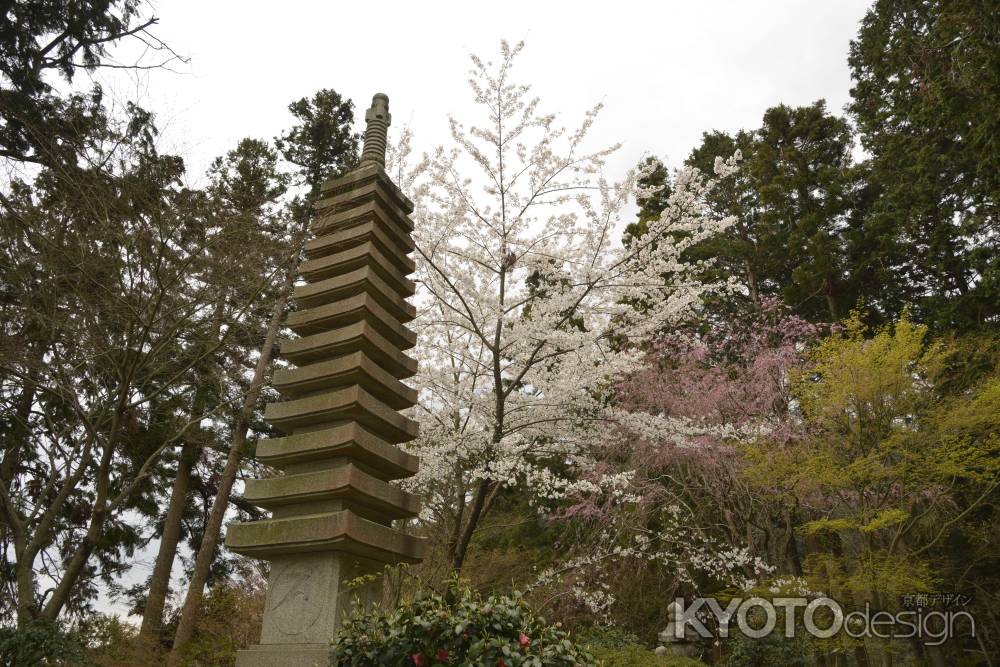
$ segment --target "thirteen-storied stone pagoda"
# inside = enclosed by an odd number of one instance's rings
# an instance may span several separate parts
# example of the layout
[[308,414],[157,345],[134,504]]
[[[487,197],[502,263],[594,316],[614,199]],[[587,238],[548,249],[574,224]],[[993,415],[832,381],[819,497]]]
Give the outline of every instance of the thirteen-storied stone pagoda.
[[327,664],[330,640],[357,597],[364,605],[381,596],[381,581],[348,588],[345,582],[380,571],[386,564],[421,560],[423,541],[395,530],[392,521],[412,517],[418,513],[418,499],[388,483],[415,474],[418,460],[395,446],[417,437],[417,423],[398,413],[416,402],[416,392],[400,381],[415,374],[416,362],[402,352],[414,346],[416,336],[404,326],[415,317],[415,308],[405,299],[414,294],[414,284],[406,277],[413,271],[411,203],[384,173],[387,128],[390,121],[387,96],[378,93],[366,115],[367,126],[360,167],[325,184],[300,274],[304,282],[292,293],[298,308],[288,316],[287,326],[300,337],[282,342],[281,355],[296,367],[276,371],[272,385],[288,400],[267,405],[265,418],[287,436],[258,443],[258,459],[283,471],[282,475],[247,482],[245,499],[272,512],[272,519],[230,525],[225,543],[234,552],[272,562],[260,644],[238,654],[237,667],[295,667]]

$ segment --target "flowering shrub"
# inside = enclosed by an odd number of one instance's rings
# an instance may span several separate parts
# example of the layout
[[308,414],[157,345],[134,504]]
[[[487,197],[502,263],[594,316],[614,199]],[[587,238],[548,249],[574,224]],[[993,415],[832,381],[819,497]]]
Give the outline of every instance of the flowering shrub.
[[576,646],[558,626],[550,626],[530,609],[519,592],[508,596],[493,595],[486,599],[457,582],[452,582],[444,596],[433,593],[418,593],[413,600],[388,613],[379,610],[347,620],[341,629],[331,649],[331,661],[339,667],[397,665],[412,667],[429,667],[433,665],[453,665],[493,667],[594,667],[598,664],[588,652]]

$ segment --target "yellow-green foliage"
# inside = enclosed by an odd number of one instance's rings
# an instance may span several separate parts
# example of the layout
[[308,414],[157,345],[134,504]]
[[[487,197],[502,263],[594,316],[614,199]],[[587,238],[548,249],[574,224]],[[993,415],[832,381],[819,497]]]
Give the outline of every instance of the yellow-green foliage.
[[864,454],[891,431],[909,427],[908,418],[931,398],[933,392],[928,380],[941,369],[942,351],[938,345],[925,345],[926,327],[912,323],[906,316],[892,326],[879,328],[870,339],[857,316],[852,316],[844,325],[843,333],[825,338],[812,351],[806,372],[797,378],[795,392],[806,418],[814,424],[850,437],[842,449],[846,456]]
[[807,367],[793,379],[793,392],[804,419],[805,437],[780,449],[760,442],[747,449],[746,480],[756,488],[778,489],[801,509],[799,532],[810,544],[807,566],[818,589],[850,595],[859,601],[881,596],[890,600],[901,594],[932,590],[937,582],[930,559],[934,549],[971,510],[998,487],[1000,461],[1000,378],[988,377],[956,394],[947,394],[937,385],[951,353],[947,346],[927,342],[927,328],[904,317],[894,324],[868,332],[856,316],[845,322],[842,331],[821,341],[809,354]]

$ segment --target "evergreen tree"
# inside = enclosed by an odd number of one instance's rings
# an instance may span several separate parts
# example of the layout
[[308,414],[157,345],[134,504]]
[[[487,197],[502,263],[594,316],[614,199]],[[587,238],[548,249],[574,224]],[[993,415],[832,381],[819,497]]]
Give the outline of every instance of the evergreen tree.
[[760,227],[781,245],[770,250],[773,259],[772,276],[781,281],[780,289],[785,301],[800,314],[812,320],[836,321],[844,315],[853,302],[849,280],[849,268],[845,265],[843,236],[844,218],[851,205],[846,193],[849,187],[852,137],[847,121],[827,113],[824,100],[808,106],[792,108],[782,104],[765,112],[762,127],[757,131],[753,157],[748,167],[758,186],[761,210]]
[[711,175],[716,157],[727,157],[739,151],[742,157],[741,169],[721,180],[710,196],[710,204],[718,216],[735,215],[735,225],[722,234],[700,245],[692,251],[700,260],[712,259],[714,264],[710,281],[735,277],[745,289],[746,294],[753,305],[760,306],[762,296],[777,291],[781,283],[774,278],[774,265],[783,258],[783,253],[775,253],[779,245],[771,238],[776,230],[765,230],[761,216],[761,207],[754,176],[745,166],[753,158],[755,150],[753,134],[742,130],[734,136],[718,131],[703,133],[702,143],[691,152],[685,163]]
[[866,224],[895,280],[903,281],[915,306],[915,316],[939,329],[968,329],[995,326],[1000,315],[1000,110],[1000,13],[994,3],[971,0],[879,0],[864,18],[857,40],[851,43],[849,62],[855,82],[851,110],[858,125],[863,145],[872,155],[870,178],[879,195]]
[[654,157],[647,157],[642,166],[647,171],[638,181],[639,188],[647,194],[637,197],[637,202],[639,209],[636,222],[627,225],[624,234],[624,243],[628,246],[636,239],[647,233],[650,222],[658,219],[667,206],[670,193],[668,171],[661,161]]
[[2,4],[0,25],[0,157],[9,160],[67,167],[73,166],[87,135],[100,131],[103,95],[100,87],[94,86],[90,93],[61,96],[53,89],[55,75],[71,82],[79,69],[92,70],[101,67],[109,46],[125,38],[140,36],[148,49],[165,56],[163,62],[177,57],[165,44],[146,32],[158,20],[139,17],[139,0],[103,0],[96,2],[76,0],[35,0]]
[[354,117],[353,102],[331,89],[321,89],[310,98],[302,98],[289,104],[288,108],[297,121],[291,129],[276,138],[275,143],[285,160],[296,166],[300,182],[309,188],[309,198],[317,197],[321,183],[356,166],[359,155],[360,134],[351,131]]
[[[714,308],[729,311],[747,301],[757,309],[765,297],[779,296],[799,314],[813,321],[837,321],[854,303],[859,293],[848,259],[850,221],[862,211],[855,168],[851,162],[852,133],[846,121],[827,112],[822,99],[809,106],[793,108],[781,104],[766,111],[761,128],[732,135],[718,131],[704,133],[701,144],[692,151],[684,164],[713,175],[716,158],[742,154],[741,169],[720,179],[707,202],[717,216],[734,216],[737,222],[725,232],[692,247],[687,254],[692,260],[712,260],[702,275],[705,283],[732,278],[742,287],[741,293],[715,301]],[[667,206],[664,198],[651,198],[640,202],[639,221],[626,230],[626,240]],[[666,172],[660,166],[646,177],[650,184],[663,181]]]

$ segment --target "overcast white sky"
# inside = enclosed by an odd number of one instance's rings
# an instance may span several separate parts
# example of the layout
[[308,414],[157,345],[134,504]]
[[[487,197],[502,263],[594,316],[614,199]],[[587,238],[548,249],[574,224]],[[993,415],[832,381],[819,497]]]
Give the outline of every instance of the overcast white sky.
[[593,103],[603,100],[606,106],[592,134],[596,144],[625,143],[610,169],[619,172],[636,163],[644,153],[655,153],[677,166],[707,129],[733,130],[757,126],[765,109],[778,103],[805,104],[824,97],[832,110],[841,111],[849,96],[848,44],[870,2],[866,0],[782,0],[617,2],[350,2],[161,0],[152,4],[152,13],[161,19],[155,33],[192,61],[175,67],[179,73],[151,72],[140,83],[147,104],[157,112],[166,145],[187,157],[193,179],[202,173],[210,160],[246,136],[271,138],[290,124],[287,103],[327,86],[354,100],[361,119],[375,91],[389,94],[395,127],[410,123],[418,151],[446,141],[446,113],[468,110],[471,96],[465,83],[472,52],[486,59],[497,56],[499,39],[527,41],[514,74],[542,98],[542,109],[557,113],[571,127]]
[[[290,125],[287,103],[327,86],[354,100],[360,121],[375,91],[389,94],[394,127],[410,124],[418,152],[447,141],[447,112],[461,117],[472,104],[466,81],[472,53],[495,59],[501,38],[528,44],[516,64],[515,76],[542,99],[541,111],[558,113],[565,124],[573,127],[592,104],[603,100],[606,106],[592,133],[594,147],[623,141],[624,147],[608,165],[612,180],[651,152],[677,167],[707,129],[734,130],[757,127],[766,108],[781,103],[800,106],[825,97],[831,110],[840,112],[849,98],[848,46],[870,2],[866,0],[765,0],[614,2],[353,2],[163,0],[152,5],[152,13],[161,19],[155,33],[191,62],[174,73],[153,71],[131,81],[121,78],[106,81],[123,98],[139,97],[157,113],[165,147],[187,158],[193,183],[198,181],[211,159],[233,147],[242,137],[272,138]],[[155,548],[140,555],[129,582],[142,581],[150,571]],[[123,607],[102,600],[102,609],[122,611]]]

